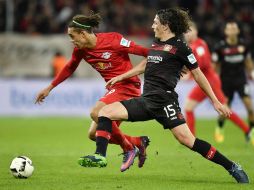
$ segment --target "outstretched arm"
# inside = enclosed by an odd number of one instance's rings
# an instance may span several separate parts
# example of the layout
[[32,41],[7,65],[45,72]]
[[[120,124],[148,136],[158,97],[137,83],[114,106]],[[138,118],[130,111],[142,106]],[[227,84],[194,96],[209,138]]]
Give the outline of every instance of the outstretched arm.
[[191,72],[193,76],[193,77],[198,84],[210,99],[216,111],[221,115],[225,117],[229,117],[231,113],[231,112],[227,106],[223,105],[219,102],[212,89],[208,81],[200,69],[201,68],[195,68],[197,69],[193,69]]
[[35,103],[36,105],[37,103],[39,104],[43,103],[45,98],[49,95],[50,91],[54,88],[59,84],[72,75],[72,74],[76,69],[78,66],[80,62],[80,60],[76,61],[76,60],[71,59],[65,66],[61,71],[54,79],[50,85],[39,92],[36,98]]
[[142,60],[138,65],[137,65],[130,70],[125,73],[122,74],[118,76],[112,78],[106,83],[106,87],[110,86],[125,79],[138,75],[144,73],[147,61],[147,59]]

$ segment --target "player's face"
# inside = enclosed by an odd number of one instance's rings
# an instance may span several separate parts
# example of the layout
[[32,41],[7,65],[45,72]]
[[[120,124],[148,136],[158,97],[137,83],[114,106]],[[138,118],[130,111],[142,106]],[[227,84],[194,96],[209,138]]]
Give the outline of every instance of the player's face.
[[162,36],[165,28],[165,26],[161,24],[158,16],[156,15],[153,22],[152,27],[153,30],[155,34],[155,38],[161,39]]
[[233,37],[237,36],[240,32],[239,28],[237,24],[238,23],[233,22],[232,23],[228,23],[226,24],[224,32],[227,37]]
[[68,35],[70,36],[71,40],[70,40],[74,45],[76,47],[80,49],[84,48],[87,42],[87,40],[84,32],[82,32],[80,33],[75,31],[74,28],[68,28]]

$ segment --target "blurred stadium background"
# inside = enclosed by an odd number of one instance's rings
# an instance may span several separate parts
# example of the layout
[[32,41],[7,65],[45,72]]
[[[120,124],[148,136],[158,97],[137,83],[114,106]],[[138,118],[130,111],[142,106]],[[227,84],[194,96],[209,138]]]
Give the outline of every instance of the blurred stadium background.
[[[150,29],[156,10],[167,7],[180,6],[188,9],[199,28],[200,36],[206,39],[211,48],[223,35],[222,30],[225,19],[234,18],[239,22],[242,31],[241,36],[245,38],[253,53],[254,50],[254,5],[253,0],[0,0],[0,159],[0,189],[6,190],[13,189],[50,189],[54,190],[75,189],[136,189],[232,189],[239,189],[225,171],[217,166],[213,165],[181,146],[155,122],[137,123],[123,123],[123,130],[132,135],[150,135],[152,142],[148,150],[149,157],[146,166],[141,170],[134,166],[124,174],[120,174],[119,169],[122,157],[115,156],[121,151],[118,146],[110,146],[108,157],[110,164],[105,170],[84,169],[76,164],[77,158],[83,154],[91,153],[94,149],[94,143],[86,138],[88,128],[90,124],[89,112],[94,103],[105,93],[104,82],[96,72],[83,61],[72,77],[54,89],[43,105],[34,105],[35,95],[50,83],[53,77],[52,63],[55,57],[56,52],[61,52],[63,57],[67,59],[71,56],[72,46],[66,33],[66,26],[74,14],[89,14],[90,10],[101,13],[103,21],[97,31],[102,32],[118,31],[127,37],[149,48],[153,35]],[[243,133],[227,121],[225,144],[216,145],[220,150],[231,158],[241,163],[249,174],[252,182],[254,177],[253,156],[253,147],[246,145]],[[198,136],[214,144],[213,133],[217,115],[207,100],[195,110],[198,117],[197,126],[197,132]],[[18,155],[25,155],[31,157],[35,165],[35,174],[27,181],[16,181],[11,178],[8,169],[11,159]],[[183,104],[187,94],[194,84],[192,80],[181,81],[177,88],[180,103]],[[236,99],[233,107],[241,116],[246,117],[246,112],[240,101]],[[143,58],[135,56],[131,56],[134,65]],[[254,95],[254,83],[250,80],[252,95]],[[253,184],[243,189],[253,189]],[[132,127],[125,128],[126,124]],[[204,169],[200,173],[200,167]]]
[[[89,14],[90,10],[100,13],[104,20],[96,32],[103,32],[116,31],[121,33],[140,44],[149,47],[153,34],[150,28],[156,10],[167,7],[176,6],[180,6],[189,10],[193,18],[197,23],[200,32],[200,36],[206,39],[211,48],[223,35],[223,25],[226,19],[233,18],[237,20],[240,24],[242,32],[241,34],[246,40],[252,51],[254,51],[253,35],[254,31],[254,14],[253,10],[254,6],[252,0],[171,0],[173,1],[164,0],[71,0],[0,0],[0,84],[1,90],[0,111],[0,115],[24,115],[28,116],[33,115],[65,115],[88,116],[90,108],[94,103],[104,92],[104,84],[96,72],[88,65],[81,63],[79,67],[74,74],[74,77],[63,85],[61,84],[41,107],[33,105],[33,101],[37,92],[44,87],[52,80],[53,74],[53,69],[52,65],[56,52],[60,52],[66,60],[70,57],[72,50],[72,46],[66,33],[67,26],[73,15],[80,14]],[[206,101],[197,111],[198,115],[208,117],[217,115]],[[180,95],[180,102],[183,103],[187,92],[193,84],[190,80],[187,82],[181,82],[178,88]],[[238,98],[234,104],[240,115],[246,114]],[[134,66],[143,58],[135,56],[131,56]],[[61,110],[57,109],[61,106]]]

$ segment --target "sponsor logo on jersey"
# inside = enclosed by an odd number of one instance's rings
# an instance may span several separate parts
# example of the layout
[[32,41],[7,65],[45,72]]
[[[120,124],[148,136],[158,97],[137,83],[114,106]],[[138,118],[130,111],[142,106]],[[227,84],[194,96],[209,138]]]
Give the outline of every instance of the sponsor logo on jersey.
[[164,59],[160,56],[149,56],[147,57],[148,61],[149,62],[158,63],[162,61]]
[[104,52],[101,57],[105,59],[109,59],[112,54],[113,53],[108,52]]
[[237,47],[239,48],[237,48],[239,52],[239,53],[243,53],[245,51],[245,47],[241,45],[239,46]]
[[244,61],[244,55],[242,54],[238,55],[228,55],[224,57],[225,61],[230,63],[235,64],[240,63]]
[[166,44],[165,46],[164,44],[163,51],[170,51],[172,49],[172,45],[170,45]]
[[110,68],[111,68],[111,63],[110,62],[108,63],[99,62],[97,63],[96,63],[94,67],[97,69],[95,70],[99,69],[100,70],[104,70]]
[[194,55],[195,54],[191,54],[187,56],[188,60],[191,64],[193,64],[198,61],[196,59]]
[[120,45],[127,47],[130,47],[130,43],[132,42],[124,38],[122,38],[120,42]]

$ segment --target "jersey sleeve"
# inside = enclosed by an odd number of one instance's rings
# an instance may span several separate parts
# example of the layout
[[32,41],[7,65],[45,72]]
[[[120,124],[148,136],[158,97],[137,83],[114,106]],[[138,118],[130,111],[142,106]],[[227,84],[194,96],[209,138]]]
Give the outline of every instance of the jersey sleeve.
[[51,83],[54,86],[56,86],[65,80],[69,77],[71,76],[78,66],[82,58],[81,52],[76,47],[73,51],[71,59],[69,61],[64,67],[59,74],[55,77]]
[[115,48],[118,50],[116,51],[123,52],[138,55],[146,57],[148,54],[149,49],[140,45],[137,44],[133,41],[129,40],[125,38],[120,34],[119,33],[115,33],[115,38],[114,40]]
[[192,69],[198,68],[198,64],[195,56],[192,51],[190,47],[186,46],[188,45],[184,43],[179,47],[179,51],[178,55],[183,63],[189,70],[194,70]]
[[212,57],[212,62],[216,63],[216,64],[220,62],[221,57],[220,56],[220,50],[221,44],[222,42],[215,44],[212,50],[212,54],[211,59]]

